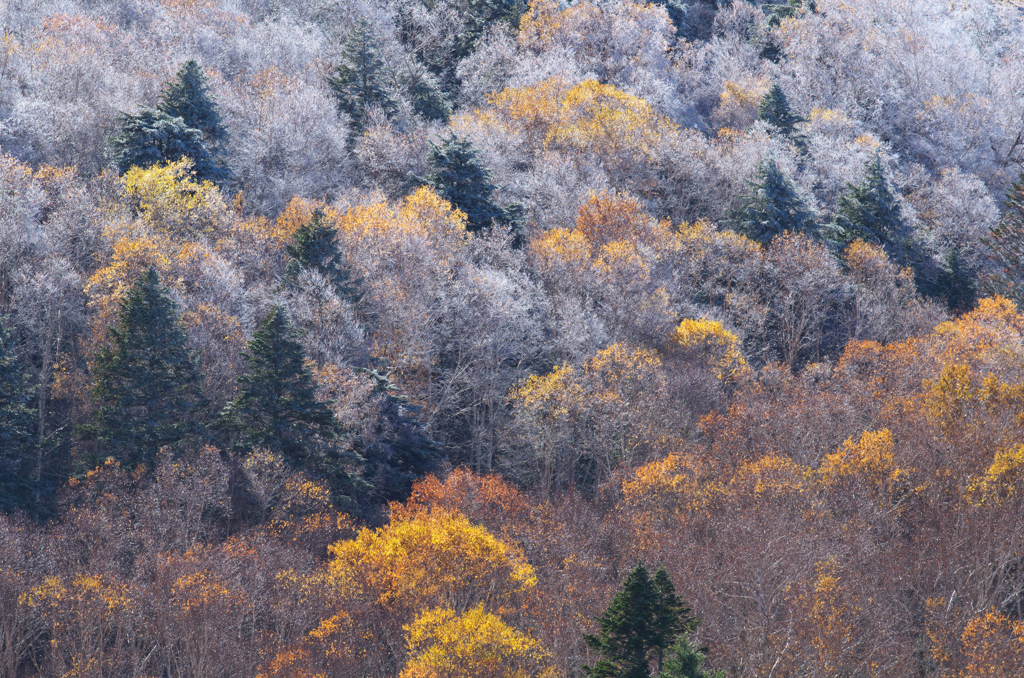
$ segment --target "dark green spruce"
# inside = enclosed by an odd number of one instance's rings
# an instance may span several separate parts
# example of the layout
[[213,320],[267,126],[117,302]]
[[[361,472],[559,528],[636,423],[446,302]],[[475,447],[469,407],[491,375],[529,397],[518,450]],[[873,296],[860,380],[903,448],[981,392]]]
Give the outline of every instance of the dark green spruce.
[[766,244],[776,236],[788,231],[817,236],[818,227],[811,212],[798,193],[794,184],[773,158],[769,157],[758,165],[755,180],[746,182],[750,190],[748,194],[740,197],[740,206],[731,213],[730,227],[754,240]]
[[686,603],[679,598],[667,573],[661,567],[652,578],[642,562],[633,569],[603,615],[597,619],[600,629],[599,634],[583,636],[588,647],[599,654],[599,660],[591,667],[584,667],[589,678],[650,678],[652,663],[659,674],[663,668],[665,652],[679,636],[696,627],[697,623]]
[[294,468],[301,469],[328,482],[338,499],[349,495],[355,481],[352,470],[363,461],[356,452],[344,451],[339,437],[340,426],[327,403],[317,399],[315,382],[306,362],[305,350],[284,310],[275,305],[260,324],[242,356],[248,370],[238,378],[239,394],[221,412],[218,427],[232,434],[235,447],[246,453],[256,448],[263,448],[280,454]]
[[985,279],[985,285],[988,291],[1002,295],[1014,301],[1020,308],[1024,308],[1024,172],[1009,188],[1003,202],[1004,212],[1000,221],[982,241],[988,248],[994,269]]
[[338,246],[336,230],[325,223],[323,212],[316,209],[309,222],[300,226],[293,237],[293,242],[285,247],[289,258],[285,274],[285,280],[292,284],[302,270],[312,270],[324,275],[334,288],[336,293],[354,305],[358,304],[362,297],[360,284],[362,279],[353,279],[351,268],[345,264]]
[[200,130],[206,143],[212,149],[221,147],[228,141],[228,134],[223,125],[215,103],[210,94],[206,77],[197,61],[191,58],[184,63],[174,80],[168,84],[163,91],[158,109],[169,116],[181,118],[187,127]]
[[677,641],[668,649],[670,656],[665,662],[662,670],[658,678],[725,678],[725,671],[721,670],[713,672],[703,669],[703,663],[706,657],[706,648],[699,648],[692,644],[688,633],[683,633],[677,637]]
[[129,469],[139,464],[151,465],[158,450],[164,446],[175,447],[190,439],[199,439],[205,432],[200,416],[207,403],[200,386],[201,376],[197,368],[175,303],[160,284],[157,273],[151,268],[136,280],[120,307],[117,324],[109,329],[110,345],[100,351],[96,359],[92,397],[97,407],[92,423],[82,428],[83,437],[96,443],[95,453],[89,461],[93,464],[112,455]]
[[372,107],[377,107],[389,118],[396,112],[397,106],[388,89],[388,72],[376,46],[377,40],[367,22],[361,19],[355,27],[346,42],[340,62],[333,70],[333,75],[326,80],[337,101],[338,110],[349,116],[352,135],[359,136],[365,129],[367,116]]
[[32,476],[33,460],[30,455],[33,445],[34,421],[33,413],[28,405],[30,394],[15,351],[10,331],[4,327],[4,318],[0,318],[0,510],[5,511],[29,505],[34,484]]
[[429,71],[423,70],[416,75],[403,78],[403,88],[416,113],[425,119],[447,123],[452,113],[452,105],[435,77]]
[[212,155],[206,145],[201,131],[187,126],[181,118],[171,116],[159,110],[143,107],[135,114],[122,114],[119,119],[120,132],[110,140],[115,162],[121,172],[126,172],[133,167],[148,168],[157,164],[175,162],[186,157],[192,159],[197,177],[208,179],[219,174],[219,170]]
[[431,143],[431,151],[428,157],[428,164],[433,171],[420,181],[432,188],[442,197],[467,215],[468,219],[467,228],[472,232],[479,232],[495,223],[516,228],[523,209],[517,203],[501,208],[493,201],[493,194],[496,189],[490,169],[484,166],[476,150],[468,140],[459,138],[453,133],[439,144]]
[[455,43],[453,53],[454,61],[458,62],[470,55],[474,50],[479,39],[490,25],[497,23],[504,23],[513,31],[518,30],[521,18],[528,8],[527,0],[469,0],[465,12],[462,17],[463,23],[462,29]]
[[803,145],[803,140],[796,129],[796,125],[807,121],[793,113],[788,100],[780,86],[776,82],[762,99],[759,105],[759,114],[758,119],[767,123],[778,129],[782,134],[801,146]]
[[119,118],[120,132],[109,140],[114,162],[122,173],[134,167],[147,168],[157,164],[174,162],[189,157],[193,162],[193,171],[198,179],[222,183],[231,177],[231,171],[223,164],[224,148],[228,136],[209,93],[205,76],[196,61],[190,59],[182,66],[174,81],[167,84],[157,109],[142,107],[134,114],[122,113]]
[[374,370],[368,373],[374,384],[374,394],[377,405],[377,418],[373,442],[367,445],[363,453],[366,461],[364,477],[373,487],[371,495],[375,503],[381,504],[392,501],[403,501],[408,498],[413,482],[435,470],[441,459],[441,447],[428,437],[424,425],[414,417],[420,408],[409,404],[405,396],[400,395],[397,388],[387,375]]
[[840,197],[832,229],[832,237],[841,247],[858,239],[882,246],[891,260],[901,267],[911,266],[918,275],[920,287],[922,257],[912,239],[912,232],[902,213],[899,203],[889,185],[882,166],[880,156],[876,153],[872,160],[868,162],[863,179],[858,185],[848,185],[846,193]]

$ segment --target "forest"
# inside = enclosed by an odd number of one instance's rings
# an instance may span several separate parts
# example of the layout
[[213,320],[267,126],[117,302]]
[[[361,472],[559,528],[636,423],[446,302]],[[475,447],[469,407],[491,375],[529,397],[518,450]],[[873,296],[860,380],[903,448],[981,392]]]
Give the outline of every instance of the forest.
[[2,0],[0,7],[0,673],[4,678],[1018,678],[1024,674],[1024,74],[1024,5],[1016,0],[572,0]]

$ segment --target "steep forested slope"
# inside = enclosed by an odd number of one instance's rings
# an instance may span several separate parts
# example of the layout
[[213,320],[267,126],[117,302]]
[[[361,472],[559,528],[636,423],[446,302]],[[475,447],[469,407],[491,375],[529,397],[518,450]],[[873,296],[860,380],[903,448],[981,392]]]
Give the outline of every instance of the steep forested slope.
[[[0,7],[0,550],[0,673],[11,676],[606,675],[614,643],[584,640],[639,561],[664,569],[700,623],[678,649],[707,647],[707,666],[733,676],[1014,676],[1024,672],[1024,386],[1024,317],[1020,313],[1024,227],[1024,20],[1013,2],[885,0],[767,3],[463,0],[39,0]],[[699,671],[678,660],[663,675]]]

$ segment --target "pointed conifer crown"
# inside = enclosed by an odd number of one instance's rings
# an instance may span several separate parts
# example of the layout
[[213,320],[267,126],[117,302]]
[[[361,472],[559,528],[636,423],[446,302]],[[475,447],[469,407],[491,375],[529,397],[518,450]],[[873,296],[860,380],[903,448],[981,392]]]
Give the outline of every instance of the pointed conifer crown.
[[130,466],[140,463],[150,464],[160,446],[173,445],[190,435],[201,433],[202,426],[193,420],[193,415],[207,404],[200,385],[202,380],[175,302],[166,293],[155,270],[151,268],[138,277],[123,301],[118,313],[118,323],[110,328],[110,346],[100,351],[96,360],[93,398],[99,405],[89,430],[89,435],[105,443],[105,448]]
[[199,63],[194,59],[190,59],[182,65],[173,81],[169,82],[163,91],[158,109],[172,117],[181,117],[187,127],[200,130],[208,142],[221,143],[227,140],[227,133],[221,124],[221,118],[210,95],[206,77]]

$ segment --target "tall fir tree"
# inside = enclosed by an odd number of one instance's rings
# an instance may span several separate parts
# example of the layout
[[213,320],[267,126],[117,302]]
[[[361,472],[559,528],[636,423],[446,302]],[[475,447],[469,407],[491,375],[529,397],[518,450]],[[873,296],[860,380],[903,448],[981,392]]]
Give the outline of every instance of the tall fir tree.
[[731,212],[730,227],[752,239],[766,244],[776,236],[788,231],[815,236],[819,230],[813,215],[789,178],[772,157],[770,157],[758,164],[755,180],[746,182],[750,189],[748,194],[740,197],[740,206]]
[[834,238],[842,247],[858,239],[882,246],[891,260],[900,266],[915,266],[918,262],[910,229],[902,214],[899,203],[890,188],[881,163],[878,153],[867,165],[864,178],[858,186],[848,185],[846,193],[840,197],[832,231]]
[[515,229],[521,216],[522,207],[515,203],[502,209],[493,200],[493,194],[496,189],[490,170],[483,165],[476,150],[468,140],[459,138],[453,133],[439,144],[431,143],[431,151],[428,157],[428,164],[433,171],[420,181],[435,190],[439,195],[466,214],[468,218],[467,228],[472,232],[478,232],[495,224],[510,225]]
[[447,96],[431,73],[424,71],[414,77],[410,76],[403,79],[403,86],[409,100],[417,114],[428,120],[447,123],[452,113],[452,106]]
[[691,617],[689,608],[676,594],[670,579],[664,569],[659,569],[653,578],[641,562],[633,569],[603,615],[597,619],[601,631],[597,634],[584,636],[585,643],[601,656],[593,667],[584,667],[589,678],[650,678],[652,662],[657,664],[657,673],[662,671],[664,653],[679,635],[695,628],[697,621]]
[[211,149],[220,148],[227,142],[228,135],[214,101],[210,95],[206,77],[196,60],[190,59],[184,63],[174,79],[163,90],[158,110],[172,117],[181,118],[187,127],[200,130],[207,144]]
[[389,117],[395,113],[397,105],[387,89],[387,70],[376,46],[377,40],[367,22],[360,20],[346,41],[341,60],[327,81],[329,86],[336,98],[339,111],[349,115],[352,135],[359,135],[364,131],[368,112],[373,107],[379,108]]
[[793,113],[787,98],[779,85],[775,83],[769,90],[762,99],[759,105],[759,114],[758,119],[772,125],[793,141],[802,143],[803,139],[796,130],[796,125],[807,121]]
[[778,1],[766,2],[762,4],[762,10],[765,14],[769,26],[773,28],[779,27],[785,20],[797,18],[805,9],[811,12],[815,12],[816,8],[814,0],[810,0],[805,6],[805,0],[784,0]]
[[420,409],[408,403],[406,397],[399,394],[388,373],[382,373],[374,370],[368,373],[374,384],[374,394],[377,404],[377,422],[373,442],[367,445],[363,454],[365,458],[365,477],[372,486],[371,497],[375,503],[402,501],[408,498],[414,481],[435,470],[441,458],[441,447],[429,438],[422,423],[413,417]]
[[972,310],[978,299],[979,286],[977,270],[964,258],[961,247],[955,247],[948,252],[939,263],[935,284],[935,295],[945,300],[947,307],[951,312],[959,314]]
[[489,26],[499,22],[507,25],[513,32],[518,30],[521,18],[528,8],[528,2],[524,0],[468,0],[462,19],[462,29],[456,39],[452,55],[452,63],[444,65],[450,70],[454,70],[455,66],[473,52],[479,39]]
[[303,269],[314,270],[325,276],[339,295],[354,305],[358,304],[362,298],[361,279],[353,279],[351,268],[344,263],[337,241],[337,233],[335,229],[326,224],[322,210],[316,210],[309,221],[301,225],[294,235],[292,244],[286,245],[286,252],[290,258],[285,270],[285,279],[292,283]]
[[29,392],[14,347],[10,331],[4,327],[4,318],[0,318],[0,510],[5,511],[29,505],[33,486],[32,471],[33,465],[29,456],[33,443],[34,416],[28,406]]
[[990,261],[994,264],[994,270],[985,276],[984,284],[988,292],[1002,295],[1016,302],[1020,308],[1024,308],[1024,171],[1012,185],[1003,200],[1004,212],[999,222],[982,241],[988,249]]
[[151,465],[159,449],[164,446],[175,446],[191,438],[198,439],[206,431],[200,417],[207,401],[201,390],[201,375],[197,368],[175,303],[160,284],[157,273],[151,268],[136,280],[120,307],[117,325],[110,327],[110,345],[99,352],[95,365],[95,379],[92,396],[97,405],[92,423],[80,429],[84,438],[98,442],[97,455],[89,461],[93,463],[104,457],[113,456],[129,468],[139,464]]
[[114,162],[122,173],[134,167],[147,168],[157,164],[174,162],[186,157],[193,161],[193,171],[198,179],[218,182],[230,178],[230,172],[217,163],[216,159],[207,146],[201,131],[187,126],[182,119],[155,109],[141,108],[137,114],[122,114],[119,119],[120,132],[110,139]]
[[242,356],[248,371],[238,378],[240,393],[222,410],[217,426],[236,435],[235,446],[245,453],[259,447],[281,454],[292,467],[303,469],[327,481],[338,498],[350,492],[356,481],[351,468],[362,463],[362,458],[354,451],[344,452],[338,440],[339,425],[327,403],[318,400],[313,376],[306,364],[305,351],[283,309],[275,305],[258,327]]
[[143,107],[135,114],[122,114],[119,120],[121,131],[110,139],[115,162],[122,173],[135,166],[145,168],[161,163],[173,162],[185,157],[192,159],[194,172],[199,179],[221,183],[231,178],[232,174],[223,161],[228,136],[214,102],[209,93],[206,78],[196,60],[187,60],[174,80],[167,84],[156,109]]

